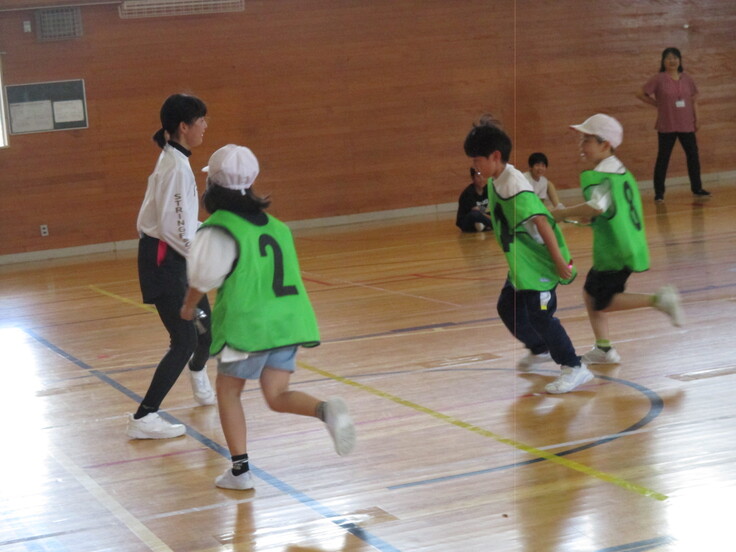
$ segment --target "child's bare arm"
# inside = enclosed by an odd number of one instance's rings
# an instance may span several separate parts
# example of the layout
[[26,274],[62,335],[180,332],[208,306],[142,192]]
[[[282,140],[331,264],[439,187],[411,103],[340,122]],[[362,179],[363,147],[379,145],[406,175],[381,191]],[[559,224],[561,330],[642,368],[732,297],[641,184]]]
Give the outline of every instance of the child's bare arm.
[[561,204],[559,197],[557,193],[556,188],[552,182],[548,180],[547,189],[547,193],[550,200],[553,206],[556,207]]
[[552,210],[551,213],[557,222],[563,220],[570,218],[581,218],[590,219],[600,215],[603,211],[597,209],[586,203],[581,203],[576,205]]
[[563,279],[569,279],[572,275],[572,264],[570,264],[564,259],[551,226],[545,216],[539,215],[532,219],[554,262],[559,276]]
[[192,320],[194,317],[194,312],[198,304],[205,294],[191,287],[190,286],[187,290],[184,301],[180,311],[181,318],[185,320]]

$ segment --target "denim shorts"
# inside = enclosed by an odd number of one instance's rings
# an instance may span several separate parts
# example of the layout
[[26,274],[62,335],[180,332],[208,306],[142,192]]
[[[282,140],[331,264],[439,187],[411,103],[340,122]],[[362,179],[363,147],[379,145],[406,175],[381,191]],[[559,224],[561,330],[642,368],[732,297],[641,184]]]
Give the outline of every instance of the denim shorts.
[[255,380],[259,379],[264,368],[267,367],[282,370],[293,373],[296,367],[296,358],[297,346],[290,346],[262,352],[254,353],[249,354],[248,358],[232,362],[223,362],[218,359],[218,373],[242,379],[251,379]]

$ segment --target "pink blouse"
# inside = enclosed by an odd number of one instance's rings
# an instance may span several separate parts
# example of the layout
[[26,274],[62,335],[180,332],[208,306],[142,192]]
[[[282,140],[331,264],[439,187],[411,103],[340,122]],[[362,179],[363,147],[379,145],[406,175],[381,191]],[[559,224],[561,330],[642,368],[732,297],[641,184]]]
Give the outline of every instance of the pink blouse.
[[695,121],[694,98],[698,94],[698,90],[692,78],[684,72],[680,74],[679,80],[674,80],[665,72],[660,72],[648,80],[643,89],[646,94],[654,97],[657,103],[658,116],[655,126],[658,132],[664,133],[679,132],[695,132]]

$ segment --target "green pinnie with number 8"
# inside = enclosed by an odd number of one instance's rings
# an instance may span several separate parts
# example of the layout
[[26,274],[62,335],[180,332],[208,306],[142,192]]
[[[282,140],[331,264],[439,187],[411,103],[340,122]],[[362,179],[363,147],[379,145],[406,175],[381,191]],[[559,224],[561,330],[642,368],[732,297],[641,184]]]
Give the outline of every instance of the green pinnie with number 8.
[[590,220],[593,233],[593,265],[586,278],[583,295],[592,329],[595,336],[595,346],[582,357],[587,364],[605,364],[618,363],[621,357],[609,340],[607,312],[647,307],[653,307],[668,315],[675,326],[683,325],[684,320],[679,293],[673,286],[665,285],[653,294],[625,293],[625,285],[631,273],[647,271],[650,265],[642,203],[637,183],[633,175],[613,153],[623,140],[623,128],[615,118],[605,114],[595,114],[579,125],[570,126],[580,134],[580,153],[582,158],[594,168],[581,172],[580,181],[585,202],[570,207],[553,210],[552,215],[558,220],[581,218]]
[[343,456],[351,451],[355,442],[355,429],[345,404],[338,396],[322,401],[305,392],[289,390],[289,380],[296,367],[296,353],[299,346],[312,347],[319,345],[319,332],[316,317],[302,280],[294,241],[290,230],[284,223],[266,213],[271,200],[256,195],[252,188],[260,169],[255,154],[246,147],[229,144],[213,153],[205,170],[208,174],[206,190],[203,197],[204,208],[212,215],[201,225],[195,236],[187,264],[188,288],[180,314],[183,319],[191,321],[197,304],[208,290],[218,289],[212,313],[212,345],[209,352],[219,360],[216,384],[220,419],[233,464],[214,481],[217,487],[245,491],[254,487],[247,451],[246,422],[241,402],[241,396],[247,380],[258,380],[267,405],[276,412],[315,417],[325,422],[337,453]]

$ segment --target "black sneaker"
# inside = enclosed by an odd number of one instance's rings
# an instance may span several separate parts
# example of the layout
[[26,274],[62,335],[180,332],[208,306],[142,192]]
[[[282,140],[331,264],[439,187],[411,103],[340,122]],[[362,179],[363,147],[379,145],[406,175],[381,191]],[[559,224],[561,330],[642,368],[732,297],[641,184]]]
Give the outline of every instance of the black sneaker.
[[698,196],[709,196],[712,194],[711,193],[702,188],[696,191],[693,191],[693,195]]

